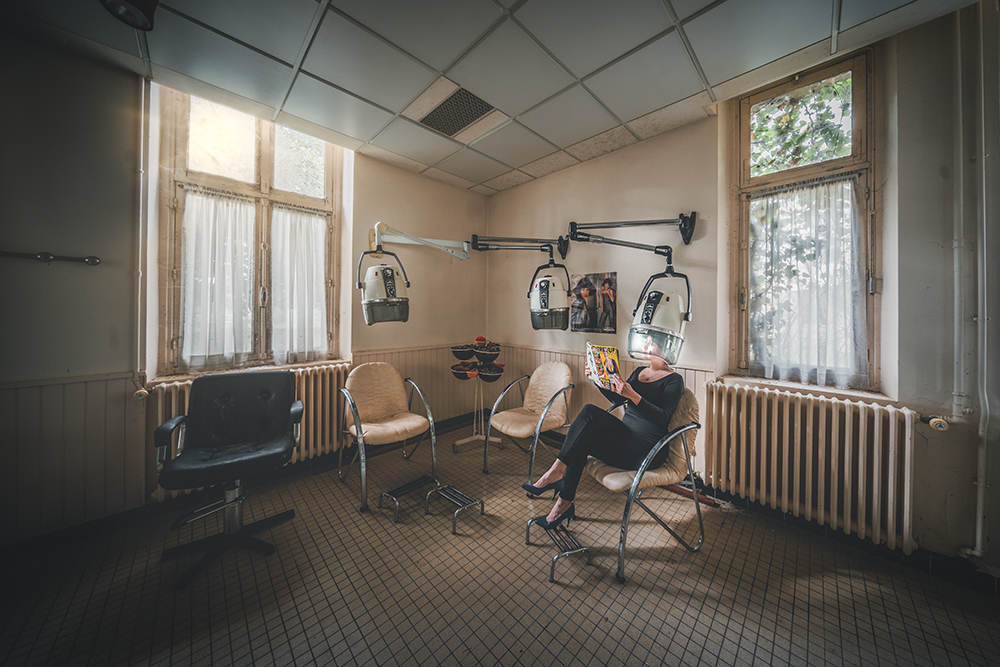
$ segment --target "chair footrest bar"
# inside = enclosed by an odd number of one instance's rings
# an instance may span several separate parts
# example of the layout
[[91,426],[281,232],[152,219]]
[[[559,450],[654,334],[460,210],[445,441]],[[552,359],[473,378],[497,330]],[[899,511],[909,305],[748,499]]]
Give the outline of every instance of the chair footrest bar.
[[[549,582],[555,583],[554,573],[556,564],[560,558],[582,553],[586,554],[587,560],[586,564],[591,565],[591,557],[590,548],[580,545],[564,525],[561,524],[551,528],[542,527],[545,532],[552,540],[559,552],[551,558]],[[530,530],[532,525],[537,525],[534,520],[540,517],[534,517],[528,521],[526,528],[526,544],[530,545]]]
[[484,501],[475,499],[460,491],[452,485],[437,488],[428,493],[425,499],[425,514],[429,514],[429,502],[432,495],[436,495],[450,502],[459,508],[453,514],[453,521],[452,534],[457,534],[457,518],[459,513],[478,504],[480,509],[480,515],[484,515]]
[[393,501],[395,506],[394,515],[394,523],[398,523],[399,515],[399,505],[398,498],[421,488],[429,483],[437,483],[430,475],[424,475],[389,491],[381,493],[379,498],[378,507],[382,508],[382,498],[388,498]]

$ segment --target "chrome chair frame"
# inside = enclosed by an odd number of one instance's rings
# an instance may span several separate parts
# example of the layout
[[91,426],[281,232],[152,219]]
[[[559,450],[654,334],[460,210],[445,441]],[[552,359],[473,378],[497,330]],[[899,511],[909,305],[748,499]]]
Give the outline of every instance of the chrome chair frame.
[[[536,456],[537,445],[541,432],[541,428],[556,399],[562,396],[566,407],[566,414],[569,415],[569,401],[566,393],[575,387],[575,383],[569,383],[554,394],[547,403],[541,414],[537,423],[532,441],[529,449],[525,449],[512,436],[505,436],[522,451],[530,454],[528,477],[529,484],[533,481],[533,468]],[[520,383],[531,378],[531,375],[525,375],[511,382],[501,393],[493,405],[487,425],[484,446],[484,455],[483,470],[484,474],[488,474],[488,453],[493,416],[497,413],[497,409],[507,393],[516,385],[521,389],[522,401],[524,396],[524,390]],[[564,422],[563,427],[569,424]],[[507,434],[500,432],[502,436]]]
[[680,435],[690,478],[694,479],[694,470],[688,444],[684,435],[687,431],[700,428],[700,424],[693,422],[670,431],[660,439],[646,457],[637,470],[627,495],[625,507],[623,513],[618,548],[618,566],[615,579],[620,583],[624,583],[625,554],[630,516],[633,504],[637,504],[682,545],[690,552],[697,552],[705,541],[705,529],[697,492],[692,495],[699,526],[699,538],[696,543],[690,544],[644,503],[641,498],[642,491],[639,487],[654,458],[676,438]]
[[[357,451],[349,462],[347,470],[343,470],[343,446],[338,453],[338,476],[341,481],[345,482],[354,461],[360,459],[361,488],[360,493],[362,503],[358,510],[362,512],[369,510],[367,487],[367,456],[361,419],[354,399],[347,387],[342,387],[338,390],[343,396],[352,416],[357,434],[354,439],[358,446]],[[404,438],[402,450],[404,460],[409,460],[429,433],[431,445],[431,479],[437,488],[441,487],[437,477],[436,440],[435,424],[429,404],[424,394],[417,384],[410,378],[404,378],[404,384],[408,383],[417,394],[423,403],[429,424],[428,430],[421,434],[420,439],[408,455],[406,451]],[[346,425],[347,416],[345,412],[343,433],[350,435]],[[384,445],[368,445],[374,447],[384,447],[396,443],[388,443]],[[408,406],[412,401],[412,390],[408,397]]]

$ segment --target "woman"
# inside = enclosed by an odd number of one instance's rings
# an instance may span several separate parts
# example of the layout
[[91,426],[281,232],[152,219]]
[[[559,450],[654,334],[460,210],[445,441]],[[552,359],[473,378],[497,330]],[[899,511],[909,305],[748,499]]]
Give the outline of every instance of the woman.
[[[522,484],[522,488],[535,496],[550,490],[557,490],[558,498],[548,515],[534,521],[545,529],[554,528],[564,521],[568,522],[575,517],[574,498],[589,455],[611,466],[631,470],[637,469],[661,437],[667,433],[670,421],[684,391],[683,377],[671,368],[655,345],[647,340],[643,356],[650,364],[634,371],[626,382],[617,374],[612,379],[613,391],[601,389],[602,394],[618,406],[624,402],[625,412],[621,420],[597,406],[587,404],[572,423],[555,462],[534,484]],[[666,461],[669,448],[664,448],[651,463],[653,469]]]

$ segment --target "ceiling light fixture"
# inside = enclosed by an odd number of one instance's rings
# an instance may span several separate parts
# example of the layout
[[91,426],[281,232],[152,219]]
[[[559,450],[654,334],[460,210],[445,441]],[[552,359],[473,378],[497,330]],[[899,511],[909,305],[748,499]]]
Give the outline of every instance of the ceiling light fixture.
[[145,31],[153,30],[154,20],[154,14],[159,0],[100,0],[101,4],[114,16],[131,27]]

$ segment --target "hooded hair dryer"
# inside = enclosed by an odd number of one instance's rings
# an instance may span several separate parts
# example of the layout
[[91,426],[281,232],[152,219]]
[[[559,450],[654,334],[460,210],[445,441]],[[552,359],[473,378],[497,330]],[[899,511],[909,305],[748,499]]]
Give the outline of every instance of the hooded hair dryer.
[[[666,257],[667,266],[664,272],[650,276],[641,293],[633,313],[633,321],[629,329],[628,352],[630,357],[638,359],[657,356],[671,365],[676,364],[683,344],[685,324],[691,321],[691,291],[690,282],[685,274],[675,272],[672,263],[672,248],[668,245],[657,246],[603,237],[580,231],[582,229],[609,228],[658,225],[677,225],[686,246],[692,241],[697,215],[695,211],[688,216],[681,213],[677,219],[640,221],[570,224],[570,238],[575,241],[602,243],[647,250]],[[649,290],[651,284],[658,278],[683,278],[686,284],[686,298],[675,292]]]
[[[383,241],[398,243],[425,245],[447,253],[460,260],[469,259],[468,242],[428,239],[415,236],[391,227],[380,221],[376,223],[369,236],[371,250],[363,252],[359,258],[357,277],[357,288],[363,291],[361,303],[366,324],[396,321],[407,322],[409,314],[409,304],[406,290],[410,285],[402,264],[397,255],[382,248]],[[389,255],[396,259],[402,274],[402,281],[399,280],[399,271],[386,264],[371,265],[367,270],[364,283],[361,279],[361,265],[365,255],[371,255],[378,257]]]
[[[406,289],[410,285],[401,261],[395,253],[384,251],[380,245],[374,250],[363,252],[359,258],[356,287],[363,292],[361,303],[365,321],[369,326],[375,323],[396,321],[407,322],[409,313],[409,305]],[[386,264],[379,264],[368,267],[363,283],[361,279],[361,266],[365,255],[383,255],[391,255],[399,265],[399,269],[402,273],[402,281],[398,280],[399,274],[396,269]]]
[[[633,321],[629,329],[628,344],[629,357],[640,359],[650,356],[660,357],[670,365],[676,364],[684,341],[684,330],[686,322],[691,321],[691,313],[690,309],[691,293],[690,283],[686,275],[674,271],[668,259],[668,266],[664,272],[651,276],[644,287],[633,313]],[[656,278],[684,278],[687,289],[686,300],[677,292],[649,290],[650,286]]]
[[[532,327],[536,330],[551,329],[566,330],[569,326],[570,303],[569,275],[565,265],[554,263],[553,242],[564,260],[568,251],[569,239],[561,236],[555,240],[515,238],[483,237],[472,235],[472,248],[478,251],[526,249],[547,252],[549,256],[549,263],[539,266],[535,271],[527,297],[530,301],[530,314]],[[566,276],[565,285],[558,274],[546,273],[539,277],[538,273],[546,269],[562,269]]]

